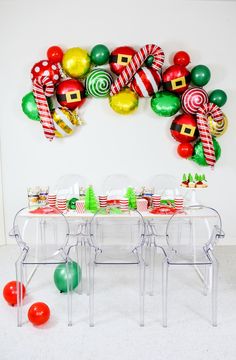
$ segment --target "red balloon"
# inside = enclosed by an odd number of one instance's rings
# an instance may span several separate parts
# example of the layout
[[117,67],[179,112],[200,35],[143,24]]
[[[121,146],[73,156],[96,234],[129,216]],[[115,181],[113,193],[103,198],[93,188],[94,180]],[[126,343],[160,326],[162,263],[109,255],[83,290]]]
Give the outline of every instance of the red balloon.
[[81,81],[74,79],[67,79],[59,83],[56,90],[56,94],[57,100],[61,106],[65,107],[71,110],[73,110],[77,108],[82,106],[86,99],[85,96],[85,89],[83,84]]
[[191,80],[191,76],[189,71],[183,66],[179,65],[172,65],[165,70],[162,76],[163,84],[166,90],[176,93],[182,94],[180,93],[182,93],[187,89],[189,85]]
[[[11,281],[6,284],[3,290],[3,295],[4,299],[8,302],[9,305],[13,306],[17,304],[17,282],[15,281]],[[22,283],[22,286],[20,286],[20,292],[22,287],[22,298],[24,298],[26,293],[26,289],[24,285]]]
[[48,60],[52,62],[52,63],[56,63],[61,62],[63,57],[63,53],[62,49],[58,46],[54,46],[50,47],[47,51],[47,54]]
[[171,130],[171,134],[176,141],[183,143],[191,142],[197,139],[198,135],[198,131],[197,124],[196,120],[194,116],[189,114],[183,114],[176,116],[172,122],[170,129]]
[[42,302],[37,302],[32,305],[31,306],[28,311],[28,318],[30,322],[34,325],[41,325],[45,323],[49,320],[50,314],[50,310],[47,304],[46,304]]
[[180,143],[177,148],[177,151],[178,153],[181,157],[186,159],[192,156],[194,148],[192,144],[190,143]]
[[134,49],[128,46],[122,46],[115,49],[111,52],[110,57],[109,63],[111,71],[115,73],[117,75],[121,74],[121,73],[125,67],[129,62],[133,56],[136,52]]
[[58,83],[58,82],[60,78],[60,74],[58,66],[55,64],[54,64],[48,60],[41,60],[32,67],[31,72],[31,77],[32,81],[37,78],[42,76],[49,77],[51,81],[52,80],[54,84]]
[[175,65],[187,66],[190,62],[190,58],[189,54],[184,51],[178,51],[174,56],[173,61]]

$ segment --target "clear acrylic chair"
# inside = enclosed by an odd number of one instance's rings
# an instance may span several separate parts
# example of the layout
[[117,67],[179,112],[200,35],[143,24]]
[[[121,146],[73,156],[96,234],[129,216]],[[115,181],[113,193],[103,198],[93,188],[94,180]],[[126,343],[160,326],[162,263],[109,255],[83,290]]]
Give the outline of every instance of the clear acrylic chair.
[[[64,197],[69,200],[74,197],[76,198],[80,198],[84,197],[85,192],[87,184],[87,180],[84,176],[77,174],[65,174],[58,179],[55,184],[50,187],[52,193],[56,193],[57,197]],[[87,275],[87,269],[85,265],[87,260],[86,259],[86,254],[85,237],[82,235],[86,233],[86,221],[77,219],[70,222],[70,230],[72,234],[77,234],[78,245],[80,245],[80,251],[78,251],[78,247],[75,248],[76,253],[77,261],[80,265],[83,274],[84,269],[85,276],[79,284],[78,288],[78,292],[80,295],[83,291],[84,283],[83,279],[86,283]]]
[[[17,243],[20,249],[20,254],[15,264],[16,271],[17,291],[17,325],[22,327],[22,312],[23,308],[22,289],[22,283],[27,287],[33,276],[40,265],[50,265],[65,264],[67,275],[67,290],[68,326],[72,326],[72,289],[71,278],[69,275],[69,270],[72,261],[69,255],[70,255],[71,248],[77,245],[76,239],[71,238],[68,222],[63,214],[56,209],[54,209],[54,214],[46,215],[42,215],[30,214],[28,208],[24,208],[17,212],[14,218],[13,227],[10,233],[10,235],[15,237]],[[27,278],[27,269],[30,265],[33,266],[33,270]]]
[[[145,253],[146,254],[145,258],[146,262],[149,266],[149,281],[150,285],[149,294],[152,295],[154,294],[154,283],[156,259],[156,251],[153,250],[155,239],[159,238],[159,243],[163,241],[165,238],[166,225],[167,223],[165,219],[161,220],[163,221],[158,220],[158,222],[154,221],[149,221],[147,230],[149,234],[147,238],[148,242]],[[169,174],[156,174],[147,180],[146,184],[148,188],[153,189],[154,193],[161,195],[162,200],[164,199],[169,200],[173,200],[175,197],[175,195],[179,195],[179,183],[177,179],[173,176]]]
[[[168,276],[168,271],[170,266],[194,266],[196,271],[203,283],[204,294],[207,294],[208,290],[211,289],[212,317],[212,325],[217,327],[217,286],[218,262],[214,255],[213,250],[219,239],[224,237],[221,218],[218,212],[212,207],[202,206],[193,206],[187,207],[181,212],[175,213],[169,220],[166,229],[166,246],[161,246],[164,254],[164,259],[162,265],[162,301],[163,327],[167,327],[167,298]],[[158,240],[154,247],[159,247]],[[204,271],[202,273],[202,267]]]
[[[88,241],[90,258],[89,265],[89,322],[90,326],[94,326],[94,275],[95,267],[102,265],[106,266],[111,265],[135,265],[139,267],[140,285],[140,292],[142,288],[141,284],[145,281],[145,268],[142,254],[143,244],[145,237],[145,230],[146,228],[144,220],[141,214],[137,211],[133,211],[131,215],[105,215],[100,209],[93,217],[90,222],[88,228]],[[103,253],[104,245],[104,238],[106,239],[105,229],[107,233],[110,242],[114,245],[115,241],[118,241],[120,247],[120,241],[123,241],[123,252],[119,252],[119,256],[117,253],[117,248],[113,245],[113,255],[109,256]],[[142,321],[143,315],[143,305],[141,302],[143,298],[140,293],[140,321]],[[101,228],[102,230],[102,238],[101,235]]]

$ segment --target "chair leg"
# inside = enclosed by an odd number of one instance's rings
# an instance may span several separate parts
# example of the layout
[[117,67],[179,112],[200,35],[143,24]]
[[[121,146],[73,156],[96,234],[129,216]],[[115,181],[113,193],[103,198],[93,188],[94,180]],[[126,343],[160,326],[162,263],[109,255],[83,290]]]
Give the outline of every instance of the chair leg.
[[94,257],[93,259],[91,248],[89,248],[89,325],[90,327],[94,327],[94,269],[95,266],[94,261]]
[[209,275],[210,269],[209,265],[205,265],[204,273],[203,286],[203,295],[207,296],[208,295],[209,285]]
[[23,265],[21,261],[17,261],[15,264],[16,274],[16,281],[17,287],[16,285],[17,297],[17,326],[20,327],[22,326],[22,318],[23,294]]
[[152,244],[150,244],[150,296],[153,296],[154,294],[154,284],[155,268],[156,249],[154,245]]
[[139,278],[140,282],[139,286],[140,286],[139,292],[140,296],[140,326],[144,326],[144,311],[145,285],[145,270],[146,266],[145,261],[143,258],[143,254],[145,250],[144,250],[142,246],[141,251],[141,253],[139,265]]
[[217,325],[217,306],[218,280],[218,264],[216,258],[214,262],[213,260],[212,269],[212,308],[212,326],[216,327]]
[[[80,267],[81,269],[81,273],[82,275],[79,283],[78,286],[77,290],[78,294],[82,294],[83,292],[83,283],[82,279],[83,273],[83,245],[81,241],[80,245],[77,245],[76,248],[76,259],[77,263]],[[80,258],[79,255],[79,251],[78,246],[80,246]]]
[[70,276],[70,268],[72,267],[72,263],[71,261],[67,262],[69,261],[66,262],[66,266],[67,284],[67,303],[68,321],[68,326],[72,326],[72,276]]
[[168,268],[169,266],[166,258],[165,258],[162,263],[162,323],[163,327],[167,327],[167,300],[168,282]]

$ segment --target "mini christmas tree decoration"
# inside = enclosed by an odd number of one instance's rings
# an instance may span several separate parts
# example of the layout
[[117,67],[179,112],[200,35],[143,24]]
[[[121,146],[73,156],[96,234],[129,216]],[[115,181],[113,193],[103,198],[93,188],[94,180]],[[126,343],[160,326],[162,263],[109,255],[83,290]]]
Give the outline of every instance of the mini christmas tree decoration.
[[128,198],[128,202],[130,210],[131,209],[136,209],[137,207],[137,203],[136,198],[135,191],[132,187],[128,187],[125,197]]
[[91,184],[87,189],[85,195],[85,209],[94,212],[96,212],[99,208],[98,202],[92,186]]

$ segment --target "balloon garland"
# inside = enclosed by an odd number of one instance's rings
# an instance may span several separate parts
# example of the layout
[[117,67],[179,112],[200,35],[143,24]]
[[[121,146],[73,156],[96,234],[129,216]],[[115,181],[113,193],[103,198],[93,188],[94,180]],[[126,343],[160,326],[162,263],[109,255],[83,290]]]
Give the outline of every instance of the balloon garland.
[[[214,166],[221,154],[221,150],[216,138],[224,134],[228,125],[227,117],[222,112],[221,108],[227,101],[227,94],[221,89],[214,89],[209,95],[203,88],[210,80],[211,76],[210,68],[202,64],[195,66],[192,70],[186,69],[190,62],[189,54],[184,51],[178,51],[173,58],[174,64],[163,70],[165,56],[163,50],[158,45],[152,44],[145,45],[137,51],[129,46],[121,46],[110,51],[104,44],[96,44],[89,53],[84,49],[77,47],[68,49],[65,53],[59,46],[52,46],[47,51],[47,60],[41,60],[32,67],[31,74],[33,91],[26,94],[22,100],[22,110],[30,119],[41,122],[45,137],[51,142],[55,136],[61,138],[73,134],[77,127],[83,124],[78,115],[78,110],[84,103],[87,97],[103,98],[108,96],[110,106],[116,113],[124,115],[129,114],[137,109],[140,97],[144,98],[151,97],[150,105],[155,114],[164,117],[170,117],[181,111],[172,121],[170,128],[171,135],[178,143],[177,152],[183,159],[190,159],[203,166]],[[106,67],[109,62],[110,72]]]

